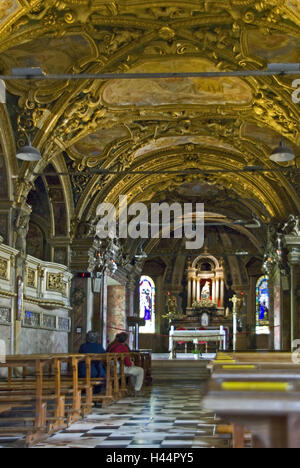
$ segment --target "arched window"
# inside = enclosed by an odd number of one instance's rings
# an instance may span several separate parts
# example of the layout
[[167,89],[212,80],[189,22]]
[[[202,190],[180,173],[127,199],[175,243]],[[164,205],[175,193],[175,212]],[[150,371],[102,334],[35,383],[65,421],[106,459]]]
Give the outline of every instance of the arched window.
[[269,276],[263,276],[258,279],[256,286],[256,334],[266,334],[270,333],[269,324],[270,299],[269,290]]
[[151,277],[146,276],[142,276],[140,280],[139,290],[140,304],[140,318],[145,319],[146,323],[145,327],[140,327],[140,333],[155,333],[155,284]]

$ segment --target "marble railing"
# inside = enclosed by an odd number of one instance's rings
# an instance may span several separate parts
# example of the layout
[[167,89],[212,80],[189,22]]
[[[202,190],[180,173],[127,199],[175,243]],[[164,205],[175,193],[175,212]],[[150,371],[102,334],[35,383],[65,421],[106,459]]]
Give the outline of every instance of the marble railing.
[[[49,309],[55,309],[58,307],[66,309],[70,309],[70,292],[72,275],[66,266],[54,263],[45,262],[30,256],[27,256],[25,261],[24,278],[21,278],[23,298],[25,302],[33,303],[41,306],[45,306]],[[16,278],[16,258],[20,252],[2,243],[0,237],[0,298],[12,299],[17,296],[17,286],[19,279]],[[8,312],[0,309],[0,323],[7,322]],[[7,303],[2,301],[0,304],[0,308]]]
[[24,299],[41,305],[54,306],[52,307],[62,306],[66,308],[70,308],[70,292],[72,275],[66,266],[47,262],[43,262],[33,257],[27,256],[26,262],[24,288]]
[[1,243],[1,237],[0,240],[0,296],[8,298],[14,297],[16,295],[14,291],[15,287],[14,288],[15,282],[15,259],[18,253],[18,251],[12,248]]

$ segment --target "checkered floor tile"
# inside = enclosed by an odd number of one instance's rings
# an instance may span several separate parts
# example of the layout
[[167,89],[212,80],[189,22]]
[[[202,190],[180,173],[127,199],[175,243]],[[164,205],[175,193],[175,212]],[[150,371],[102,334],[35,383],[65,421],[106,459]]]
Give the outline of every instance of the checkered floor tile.
[[38,444],[36,448],[123,448],[223,448],[228,447],[228,443],[224,440],[215,436],[216,419],[214,414],[204,411],[201,407],[204,390],[200,385],[181,382],[177,385],[172,382],[170,386],[165,383],[157,384],[145,391],[145,395],[134,398],[125,398],[107,408],[97,409],[89,416],[73,425],[69,429],[59,432],[42,443]]

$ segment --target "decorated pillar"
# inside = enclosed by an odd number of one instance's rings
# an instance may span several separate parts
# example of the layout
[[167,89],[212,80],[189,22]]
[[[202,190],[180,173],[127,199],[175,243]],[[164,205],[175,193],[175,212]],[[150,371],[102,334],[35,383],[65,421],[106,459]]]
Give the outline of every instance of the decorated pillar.
[[198,301],[200,300],[201,292],[201,282],[200,278],[197,278],[197,295],[196,300]]
[[[86,238],[73,239],[71,254],[71,270],[73,274],[71,289],[71,301],[72,309],[71,313],[72,323],[72,331],[69,340],[69,352],[78,352],[79,347],[84,341],[87,332],[94,328],[95,324],[95,317],[98,313],[94,309],[98,304],[97,299],[94,305],[94,294],[93,281],[91,277],[95,262],[95,255],[94,238]],[[95,331],[99,331],[97,328]]]
[[212,278],[212,302],[215,302],[216,300],[216,283],[215,278]]
[[220,292],[219,282],[219,278],[217,278],[216,281],[216,303],[218,307],[220,297],[219,290]]
[[26,204],[25,205],[19,206],[14,209],[13,221],[14,241],[14,246],[19,252],[16,258],[16,283],[17,287],[16,310],[14,325],[14,354],[20,354],[21,332],[21,325],[23,317],[24,287],[26,268],[25,261],[26,263],[26,240],[29,228],[29,224],[31,212],[31,207]]
[[291,352],[296,348],[295,341],[299,339],[298,335],[299,327],[298,323],[300,310],[298,305],[296,299],[299,290],[300,258],[300,238],[299,241],[299,247],[292,247],[289,254],[289,261],[291,273],[290,276],[290,284],[291,306]]
[[188,299],[187,304],[188,302],[188,308],[191,308],[192,304],[192,281],[190,277],[188,279]]
[[220,306],[223,307],[224,307],[224,279],[221,279],[220,282]]
[[[285,225],[283,229],[285,243],[288,249],[288,263],[290,267],[290,349],[293,351],[300,346],[296,341],[300,336],[300,326],[299,322],[300,312],[300,304],[298,299],[300,294],[300,218],[293,215],[291,215]],[[281,256],[279,260],[283,260]]]
[[126,291],[125,286],[119,285],[112,285],[107,287],[107,308],[108,312],[107,321],[107,337],[109,342],[113,341],[116,334],[126,330]]

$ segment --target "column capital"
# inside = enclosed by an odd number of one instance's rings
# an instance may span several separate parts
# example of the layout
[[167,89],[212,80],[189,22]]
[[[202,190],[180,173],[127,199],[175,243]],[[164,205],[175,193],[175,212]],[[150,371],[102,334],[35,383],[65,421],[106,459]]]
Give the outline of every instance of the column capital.
[[290,251],[288,256],[288,260],[290,265],[299,265],[300,261],[300,248],[298,247],[292,247]]

